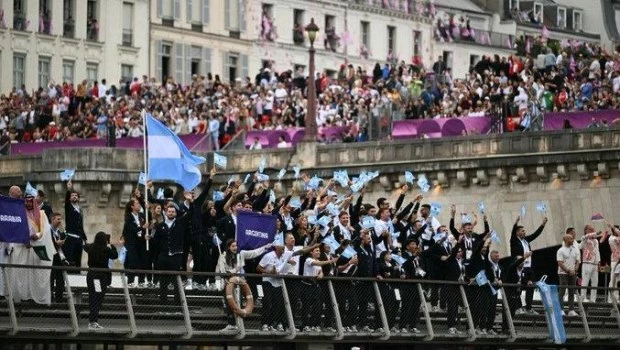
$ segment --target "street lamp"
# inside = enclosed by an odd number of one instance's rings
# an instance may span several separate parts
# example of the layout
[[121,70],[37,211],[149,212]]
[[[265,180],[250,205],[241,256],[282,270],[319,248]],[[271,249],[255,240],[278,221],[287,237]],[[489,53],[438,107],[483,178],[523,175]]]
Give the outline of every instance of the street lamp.
[[316,97],[315,74],[315,53],[314,42],[319,31],[319,27],[315,23],[313,17],[310,23],[305,27],[305,31],[307,32],[310,43],[309,54],[309,77],[308,82],[307,105],[307,110],[305,118],[305,132],[303,141],[309,141],[311,142],[316,140],[317,129],[316,120]]

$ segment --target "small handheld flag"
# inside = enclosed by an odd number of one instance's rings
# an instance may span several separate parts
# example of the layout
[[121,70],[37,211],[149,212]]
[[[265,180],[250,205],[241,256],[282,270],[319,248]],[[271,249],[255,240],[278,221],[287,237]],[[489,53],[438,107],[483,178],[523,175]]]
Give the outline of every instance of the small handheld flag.
[[164,190],[163,188],[159,188],[156,195],[156,199],[158,199],[159,200],[164,199]]
[[405,177],[406,183],[408,183],[413,184],[415,179],[413,174],[409,171],[405,171]]
[[491,233],[491,240],[496,243],[499,244],[501,243],[501,240],[498,234],[495,230],[492,230]]
[[545,203],[541,202],[539,202],[536,207],[537,211],[543,213],[545,213],[547,209],[547,207]]
[[286,169],[281,169],[278,174],[277,177],[278,180],[281,180],[286,173]]
[[226,169],[227,165],[227,157],[219,154],[218,153],[214,153],[214,164],[222,168],[222,169]]
[[140,172],[138,180],[138,184],[146,186],[146,173],[142,172]]
[[294,178],[297,179],[299,178],[300,172],[300,167],[298,166],[294,166],[293,168],[294,174]]
[[263,173],[264,171],[265,165],[266,167],[267,162],[266,158],[263,156],[259,164],[258,171],[259,173]]
[[60,173],[61,182],[62,181],[67,181],[71,180],[75,173],[75,170],[73,169],[67,169]]
[[485,214],[485,210],[486,210],[484,202],[483,203],[482,201],[478,203],[478,207],[480,214],[484,215]]
[[441,213],[442,207],[442,205],[438,203],[434,202],[432,203],[431,204],[431,215],[433,216],[437,216]]
[[215,201],[219,201],[224,199],[225,197],[223,192],[219,191],[214,191],[213,194],[213,200]]
[[31,196],[35,197],[38,195],[38,191],[29,183],[31,182],[27,182],[25,192],[27,195],[31,195]]
[[526,206],[527,205],[523,204],[520,210],[521,219],[522,218],[524,218],[526,214]]

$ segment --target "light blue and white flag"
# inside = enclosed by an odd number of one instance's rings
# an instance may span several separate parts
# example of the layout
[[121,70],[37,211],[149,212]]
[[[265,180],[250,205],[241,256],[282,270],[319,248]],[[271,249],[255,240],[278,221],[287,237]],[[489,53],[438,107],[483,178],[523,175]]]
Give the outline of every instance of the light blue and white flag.
[[218,235],[214,233],[212,241],[214,245],[219,246],[223,243],[222,242]]
[[361,219],[361,227],[364,229],[369,229],[374,228],[376,219],[373,217],[369,215],[365,216]]
[[349,259],[356,255],[357,255],[357,253],[354,248],[349,245],[342,253],[341,256],[342,256]]
[[280,170],[277,176],[277,179],[280,180],[282,179],[285,174],[286,174],[287,170],[283,168],[283,169]]
[[267,160],[266,160],[265,156],[263,156],[259,164],[258,171],[259,173],[263,173],[265,168],[267,164]]
[[225,197],[223,192],[219,191],[213,191],[213,201],[219,201],[224,199]]
[[521,218],[523,219],[525,217],[526,213],[526,206],[524,203],[521,207],[520,212]]
[[288,204],[290,207],[295,208],[301,208],[302,203],[300,198],[298,197],[293,197],[289,200]]
[[162,188],[158,188],[156,196],[156,200],[157,199],[159,200],[164,199],[164,189]]
[[219,154],[217,153],[213,153],[214,157],[214,164],[217,166],[221,167],[222,169],[226,169],[227,165],[227,157]]
[[431,205],[431,209],[430,211],[432,216],[437,216],[441,213],[442,207],[442,205],[438,203],[434,202],[432,202]]
[[558,289],[556,285],[549,285],[545,283],[546,276],[545,275],[541,281],[536,282],[536,286],[538,287],[548,320],[549,335],[555,344],[564,344],[567,338],[562,315],[562,307],[559,300]]
[[273,190],[270,190],[269,198],[269,202],[274,203],[275,203],[276,199],[276,198],[275,194]]
[[307,216],[308,224],[315,225],[317,224],[317,216],[315,215],[310,215],[308,217]]
[[434,242],[438,242],[442,240],[445,236],[445,233],[437,233],[435,234],[434,234],[432,238],[433,238]]
[[350,187],[353,192],[355,193],[359,192],[364,186],[366,184],[361,181],[357,181]]
[[348,173],[347,170],[343,170],[339,171],[334,171],[333,178],[338,182],[339,182],[342,187],[348,187],[349,179]]
[[398,264],[402,266],[406,261],[406,259],[401,256],[396,254],[392,254],[392,259],[398,263]]
[[408,183],[413,184],[414,182],[415,177],[414,177],[413,173],[409,171],[405,171],[405,177],[406,183]]
[[547,207],[545,203],[541,202],[539,202],[536,207],[537,211],[542,213],[546,213],[547,209]]
[[328,235],[323,238],[322,242],[330,247],[332,253],[336,251],[340,246],[340,245],[332,235]]
[[281,232],[280,232],[275,235],[273,243],[274,246],[284,246],[284,234]]
[[251,176],[251,174],[247,174],[244,179],[243,183],[246,184],[250,178]]
[[145,172],[140,172],[138,180],[138,184],[146,186],[147,177]]
[[467,214],[462,214],[461,216],[461,220],[462,224],[468,223],[472,223],[472,217]]
[[300,170],[301,170],[300,166],[294,166],[293,168],[294,174],[294,178],[297,179],[299,178],[300,174]]
[[481,270],[475,277],[476,284],[479,286],[482,286],[488,283],[489,283],[488,279],[486,275],[485,270]]
[[331,221],[332,220],[330,216],[326,215],[324,216],[323,216],[317,221],[317,225],[318,224],[324,227],[327,227]]
[[334,216],[338,216],[340,212],[338,206],[333,203],[329,203],[326,207],[330,215]]
[[31,182],[27,182],[26,186],[25,191],[26,194],[31,196],[36,197],[38,196],[38,192],[36,188],[33,187],[30,183]]
[[424,174],[418,176],[417,184],[420,189],[424,192],[428,192],[430,190],[430,186],[428,182],[428,180]]
[[146,114],[146,120],[148,136],[147,136],[149,167],[148,173],[151,180],[169,180],[179,184],[187,191],[193,190],[200,182],[202,176],[197,166],[205,162],[205,158],[192,155],[177,135],[149,114]]
[[313,190],[317,190],[319,188],[320,184],[323,180],[315,175],[315,176],[310,179],[307,185],[308,188]]
[[75,170],[73,169],[67,169],[60,173],[61,182],[62,181],[67,181],[71,180],[75,173]]
[[261,182],[268,181],[269,179],[269,175],[261,173],[260,173],[256,175],[257,181]]
[[501,243],[501,239],[496,231],[493,229],[491,232],[491,240],[496,243],[499,244]]
[[478,207],[480,214],[484,215],[485,214],[485,210],[486,210],[484,202],[483,203],[482,201],[478,203]]

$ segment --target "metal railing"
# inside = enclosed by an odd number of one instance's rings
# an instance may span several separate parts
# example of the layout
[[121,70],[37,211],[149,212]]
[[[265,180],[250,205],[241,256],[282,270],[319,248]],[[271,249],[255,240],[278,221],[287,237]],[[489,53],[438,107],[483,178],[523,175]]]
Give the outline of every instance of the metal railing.
[[[68,267],[41,267],[1,264],[5,298],[0,301],[0,337],[30,336],[34,333],[74,338],[92,336],[94,332],[131,338],[144,337],[151,339],[216,339],[220,341],[313,339],[334,342],[351,340],[438,341],[534,342],[545,343],[549,336],[549,322],[543,306],[535,300],[532,311],[525,313],[520,311],[522,291],[530,287],[518,285],[484,286],[453,282],[424,280],[327,277],[320,279],[296,276],[271,275],[275,283],[260,281],[266,275],[217,275],[213,273],[191,273],[171,271],[79,269]],[[606,299],[616,288],[598,288],[606,300],[585,303],[579,298],[564,320],[568,342],[600,342],[620,340],[620,315],[616,298]],[[57,287],[51,291],[55,301],[48,306],[19,300],[23,295],[23,277],[34,272],[40,277],[49,272]],[[242,283],[226,290],[215,287],[221,279]],[[112,274],[109,286],[102,272]],[[144,287],[131,287],[136,281]],[[582,288],[573,286],[568,290],[577,291]],[[88,277],[79,273],[88,271]]]

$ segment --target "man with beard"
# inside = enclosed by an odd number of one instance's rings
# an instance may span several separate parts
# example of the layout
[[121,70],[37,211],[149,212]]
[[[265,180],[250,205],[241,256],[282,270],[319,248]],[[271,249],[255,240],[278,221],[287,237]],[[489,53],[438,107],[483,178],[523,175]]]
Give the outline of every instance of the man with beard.
[[80,196],[78,192],[73,189],[72,182],[68,180],[65,201],[65,215],[67,239],[63,249],[67,260],[70,264],[72,266],[80,267],[81,265],[83,246],[87,239],[84,229],[83,214],[82,210],[79,204]]
[[[29,193],[25,197],[26,214],[28,221],[30,244],[11,243],[6,245],[3,254],[7,254],[3,260],[10,264],[15,264],[41,266],[52,266],[52,258],[56,252],[51,237],[49,222],[44,211],[40,210],[33,194]],[[26,269],[9,268],[5,270],[10,283],[6,286],[11,288],[14,301],[31,300],[37,303],[49,305],[51,301],[50,276],[49,270],[32,268]],[[9,192],[13,198],[22,192],[20,188],[13,186]]]

